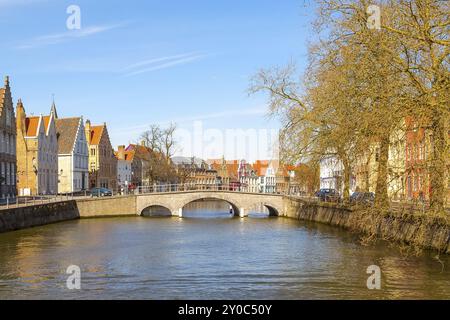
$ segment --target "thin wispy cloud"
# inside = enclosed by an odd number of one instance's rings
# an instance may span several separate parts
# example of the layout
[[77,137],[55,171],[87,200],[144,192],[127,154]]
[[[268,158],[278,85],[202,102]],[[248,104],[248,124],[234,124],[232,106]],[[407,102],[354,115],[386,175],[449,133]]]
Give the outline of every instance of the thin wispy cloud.
[[[130,65],[125,65],[123,59],[118,59],[114,57],[88,57],[80,60],[78,59],[74,59],[58,61],[54,61],[50,64],[44,65],[41,64],[37,65],[33,68],[27,68],[28,72],[52,73],[53,72],[61,73],[65,72],[88,73],[106,73],[121,76],[131,75],[145,72],[149,69],[155,70],[162,69],[196,60],[206,56],[202,54],[194,52],[188,53],[166,56],[140,61]],[[117,68],[117,66],[123,64],[126,66]]]
[[198,53],[192,52],[188,53],[187,53],[175,55],[160,57],[142,61],[135,63],[124,68],[123,71],[128,71],[137,68],[142,67],[161,62],[179,59],[195,55]]
[[73,39],[82,38],[90,36],[112,30],[120,27],[124,25],[123,22],[122,24],[108,25],[104,25],[84,27],[78,30],[69,30],[63,33],[45,35],[37,37],[16,47],[19,49],[27,49],[44,46],[56,44],[65,42]]
[[129,66],[124,69],[125,73],[124,76],[132,76],[136,75],[150,72],[158,70],[170,68],[175,66],[187,64],[204,58],[208,55],[193,52],[195,53],[188,53],[170,56],[168,56],[142,61]]

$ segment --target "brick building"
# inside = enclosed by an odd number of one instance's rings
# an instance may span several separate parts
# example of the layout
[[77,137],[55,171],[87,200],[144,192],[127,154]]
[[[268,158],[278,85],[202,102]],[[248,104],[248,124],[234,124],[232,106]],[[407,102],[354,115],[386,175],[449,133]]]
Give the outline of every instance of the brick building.
[[16,112],[17,118],[17,141],[16,145],[17,149],[17,174],[18,182],[17,184],[19,195],[23,196],[30,195],[45,195],[58,193],[58,147],[54,112],[50,112],[49,116],[35,116],[27,117],[22,101],[19,99]]
[[7,78],[6,76],[4,88],[0,88],[0,200],[9,197],[13,197],[17,194],[16,187],[16,143],[16,123],[8,76]]
[[117,159],[114,154],[113,148],[111,144],[106,124],[95,126],[91,126],[90,120],[87,120],[85,126],[85,132],[86,138],[89,148],[89,188],[100,187],[107,188],[114,191],[117,191]]

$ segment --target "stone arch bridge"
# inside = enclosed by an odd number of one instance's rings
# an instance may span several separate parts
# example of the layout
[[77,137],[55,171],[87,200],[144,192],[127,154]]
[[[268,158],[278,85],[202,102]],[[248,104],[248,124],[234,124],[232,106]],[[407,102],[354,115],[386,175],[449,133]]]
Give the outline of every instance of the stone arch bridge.
[[190,203],[198,200],[211,199],[222,200],[230,204],[236,216],[245,217],[256,207],[264,206],[269,210],[269,215],[274,216],[282,215],[285,209],[282,195],[274,194],[267,194],[249,193],[229,191],[192,191],[161,193],[152,193],[136,195],[136,213],[141,216],[145,209],[158,206],[168,209],[172,215],[182,217],[183,215],[183,207]]
[[280,194],[250,193],[238,191],[216,190],[198,190],[194,191],[179,191],[147,193],[133,195],[93,198],[75,199],[77,212],[78,216],[82,218],[116,216],[131,216],[142,215],[145,210],[154,207],[161,207],[165,208],[174,216],[183,217],[183,208],[188,204],[197,200],[214,199],[222,200],[230,204],[233,209],[233,213],[237,216],[243,217],[248,216],[252,209],[257,209],[263,206],[267,208],[271,216],[288,216],[297,217],[300,208],[310,201],[290,196]]

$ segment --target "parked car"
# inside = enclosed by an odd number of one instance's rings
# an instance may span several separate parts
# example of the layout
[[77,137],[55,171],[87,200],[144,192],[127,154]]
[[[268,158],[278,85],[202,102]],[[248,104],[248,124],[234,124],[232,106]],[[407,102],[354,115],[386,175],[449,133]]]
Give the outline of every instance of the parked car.
[[321,189],[317,192],[316,192],[315,196],[319,198],[320,201],[328,201],[332,202],[337,201],[339,200],[339,196],[335,189]]
[[92,188],[90,191],[91,197],[97,197],[112,196],[112,191],[106,188]]
[[355,192],[351,195],[350,200],[350,202],[354,204],[373,204],[375,200],[375,194],[372,192]]

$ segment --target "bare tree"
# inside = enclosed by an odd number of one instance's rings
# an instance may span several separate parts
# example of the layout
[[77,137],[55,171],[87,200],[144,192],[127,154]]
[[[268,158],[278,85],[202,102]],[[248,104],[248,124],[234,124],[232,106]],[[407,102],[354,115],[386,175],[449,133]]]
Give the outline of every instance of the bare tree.
[[319,14],[316,24],[320,39],[310,50],[310,64],[303,83],[299,80],[291,63],[287,67],[260,71],[251,82],[250,93],[265,92],[269,95],[270,114],[281,117],[283,125],[280,144],[283,158],[291,162],[319,160],[330,155],[337,157],[343,163],[344,197],[348,197],[349,178],[353,167],[360,161],[368,163],[372,152],[371,145],[377,145],[376,206],[381,209],[388,208],[389,157],[397,132],[405,129],[404,124],[406,117],[414,118],[418,126],[426,128],[432,133],[429,171],[431,183],[431,205],[434,211],[442,211],[445,195],[446,162],[448,157],[449,93],[449,2],[436,0],[386,0],[379,3],[383,16],[380,30],[373,30],[367,27],[369,0],[318,0]]
[[171,157],[175,154],[176,148],[176,144],[174,135],[176,130],[176,124],[171,123],[167,128],[162,128],[158,125],[154,124],[150,126],[149,130],[147,130],[140,135],[141,140],[147,149],[145,164],[146,169],[145,174],[151,183],[167,182],[174,182],[176,179],[176,173],[171,161]]

